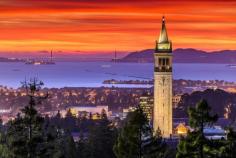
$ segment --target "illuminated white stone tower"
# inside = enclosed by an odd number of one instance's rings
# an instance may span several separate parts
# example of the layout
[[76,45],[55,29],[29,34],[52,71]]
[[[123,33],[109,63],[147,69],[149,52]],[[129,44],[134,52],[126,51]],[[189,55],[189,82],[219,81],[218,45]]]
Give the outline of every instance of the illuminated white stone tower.
[[154,132],[158,130],[158,128],[161,132],[163,137],[168,139],[171,135],[173,131],[172,130],[172,44],[170,40],[168,38],[167,32],[165,24],[165,19],[163,16],[162,22],[162,26],[160,34],[159,39],[156,43],[156,47],[154,55],[155,64],[154,69],[154,105],[153,120],[153,124]]

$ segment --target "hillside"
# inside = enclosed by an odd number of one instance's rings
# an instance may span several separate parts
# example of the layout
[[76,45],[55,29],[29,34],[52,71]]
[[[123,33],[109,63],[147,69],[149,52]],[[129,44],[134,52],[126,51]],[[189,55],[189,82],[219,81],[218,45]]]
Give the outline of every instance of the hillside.
[[187,111],[189,107],[194,107],[201,99],[205,99],[211,107],[212,108],[212,112],[218,114],[219,117],[222,118],[226,112],[225,109],[228,105],[232,105],[228,107],[232,113],[229,113],[230,117],[231,117],[234,119],[236,119],[236,94],[234,93],[229,93],[225,91],[219,89],[215,90],[211,89],[208,89],[204,91],[196,91],[191,94],[184,94],[181,99],[181,100],[178,105],[178,107],[179,108],[175,109],[175,114],[174,112],[175,117],[187,117]]
[[[224,63],[231,64],[236,63],[236,50],[226,50],[209,52],[193,49],[177,49],[173,51],[173,57],[174,55],[173,61],[176,63]],[[121,59],[119,59],[119,62],[153,62],[153,54],[154,50],[152,49],[148,49],[146,50],[145,50],[137,52],[132,52],[128,54],[128,55]]]

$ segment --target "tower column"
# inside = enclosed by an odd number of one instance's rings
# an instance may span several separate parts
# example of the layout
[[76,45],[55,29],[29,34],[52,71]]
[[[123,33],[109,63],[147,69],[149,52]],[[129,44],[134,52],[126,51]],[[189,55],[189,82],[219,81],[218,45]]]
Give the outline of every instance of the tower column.
[[155,64],[154,69],[154,101],[153,120],[153,124],[154,132],[160,130],[163,137],[165,138],[169,138],[173,132],[172,117],[172,45],[171,41],[169,41],[165,24],[165,19],[163,16],[162,24],[162,28],[160,34],[159,40],[156,43],[156,47],[154,55]]

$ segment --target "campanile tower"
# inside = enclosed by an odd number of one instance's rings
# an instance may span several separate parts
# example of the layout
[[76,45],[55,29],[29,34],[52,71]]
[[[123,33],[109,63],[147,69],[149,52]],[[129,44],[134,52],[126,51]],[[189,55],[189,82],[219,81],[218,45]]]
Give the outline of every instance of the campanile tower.
[[168,38],[167,31],[165,23],[165,17],[163,17],[162,22],[162,27],[160,33],[159,39],[160,40],[156,41],[156,46],[154,56],[155,63],[154,66],[154,105],[153,120],[153,124],[154,132],[158,130],[158,128],[161,132],[163,137],[168,139],[171,135],[173,131],[172,122],[172,44],[170,40]]

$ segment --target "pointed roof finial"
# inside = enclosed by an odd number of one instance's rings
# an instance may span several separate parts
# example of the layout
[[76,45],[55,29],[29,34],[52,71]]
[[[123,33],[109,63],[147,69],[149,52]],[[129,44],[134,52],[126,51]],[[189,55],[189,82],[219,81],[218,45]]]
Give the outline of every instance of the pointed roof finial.
[[162,26],[159,38],[159,41],[157,42],[161,43],[165,43],[169,42],[166,28],[165,23],[165,16],[163,16],[162,19]]

